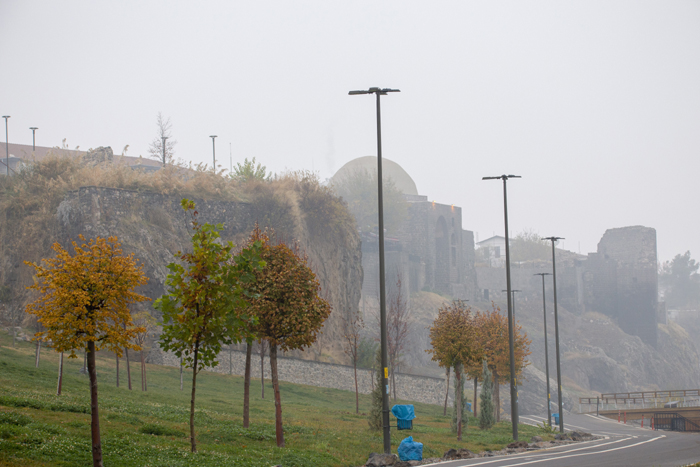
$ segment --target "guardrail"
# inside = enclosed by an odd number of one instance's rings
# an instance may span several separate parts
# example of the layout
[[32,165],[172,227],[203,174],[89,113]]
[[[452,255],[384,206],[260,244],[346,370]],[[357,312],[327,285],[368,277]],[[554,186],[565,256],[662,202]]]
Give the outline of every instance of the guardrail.
[[596,397],[583,397],[579,398],[579,411],[581,413],[584,405],[593,406],[598,410],[604,410],[617,409],[622,406],[628,408],[660,408],[669,403],[676,403],[673,407],[700,407],[700,389],[691,389],[687,390],[642,391],[638,392],[606,393]]

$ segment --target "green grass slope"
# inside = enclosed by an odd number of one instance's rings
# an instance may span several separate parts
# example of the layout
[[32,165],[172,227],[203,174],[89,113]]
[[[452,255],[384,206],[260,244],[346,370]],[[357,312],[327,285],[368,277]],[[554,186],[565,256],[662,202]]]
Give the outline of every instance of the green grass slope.
[[[327,466],[362,466],[370,453],[383,450],[381,433],[369,431],[365,414],[355,415],[355,395],[351,392],[281,383],[286,448],[276,448],[274,426],[274,407],[271,384],[265,384],[265,399],[261,399],[260,380],[255,378],[251,387],[251,428],[242,428],[243,377],[201,372],[198,378],[196,426],[199,454],[190,453],[188,434],[190,383],[186,377],[182,392],[179,388],[179,369],[148,365],[148,392],[141,392],[139,364],[132,361],[131,368],[133,391],[127,388],[125,360],[121,361],[120,387],[116,388],[115,355],[104,352],[98,355],[98,376],[101,428],[105,466],[213,466],[266,467],[279,464],[286,467]],[[82,358],[64,360],[63,395],[56,396],[58,355],[51,350],[43,350],[39,369],[34,367],[34,344],[21,342],[13,349],[11,337],[0,331],[0,466],[77,466],[91,463],[88,377],[80,373]],[[511,441],[509,423],[501,423],[489,432],[480,432],[472,418],[463,442],[459,443],[449,429],[450,418],[443,416],[441,407],[415,403],[417,417],[413,431],[392,432],[392,449],[394,453],[403,438],[410,436],[424,444],[424,457],[439,457],[449,448],[466,448],[476,451],[499,449]],[[522,440],[541,433],[540,429],[522,425]],[[370,404],[369,396],[360,396],[360,410],[366,412]]]

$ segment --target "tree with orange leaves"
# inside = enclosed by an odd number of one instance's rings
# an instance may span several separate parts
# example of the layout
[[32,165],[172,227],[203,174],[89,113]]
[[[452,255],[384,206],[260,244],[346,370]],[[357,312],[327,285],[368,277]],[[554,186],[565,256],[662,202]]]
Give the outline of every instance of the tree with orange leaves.
[[283,434],[281,402],[277,366],[277,350],[303,349],[313,344],[321,327],[332,311],[330,304],[319,296],[320,285],[308,263],[307,255],[296,244],[291,247],[283,243],[273,244],[268,235],[256,226],[249,240],[249,244],[253,243],[260,244],[260,259],[265,262],[265,266],[254,272],[254,279],[248,287],[250,307],[248,311],[259,320],[251,331],[255,336],[266,340],[269,344],[271,374],[275,401],[276,439],[278,447],[284,447],[285,443]]
[[[480,358],[480,341],[477,334],[478,329],[475,325],[474,316],[470,308],[460,301],[456,301],[449,305],[444,305],[439,309],[438,314],[431,327],[429,332],[432,348],[427,351],[433,355],[432,360],[437,362],[442,368],[454,368],[457,383],[456,387],[462,387],[461,380],[463,376],[463,367]],[[458,440],[462,440],[462,409],[461,404],[462,398],[455,394],[455,400],[457,400],[457,430]]]
[[[479,334],[483,355],[487,362],[489,368],[493,374],[493,379],[495,398],[494,404],[496,412],[496,420],[500,422],[500,380],[510,380],[510,364],[508,318],[500,313],[500,308],[492,303],[492,310],[479,314],[478,322]],[[523,369],[530,363],[525,359],[531,353],[529,349],[531,341],[518,323],[514,323],[514,348],[516,379],[516,385]]]
[[[133,325],[129,307],[131,303],[146,301],[147,297],[133,291],[137,287],[146,284],[148,280],[133,254],[124,256],[116,237],[103,238],[97,237],[79,246],[77,242],[71,242],[76,254],[72,255],[56,242],[53,246],[57,258],[43,260],[42,264],[24,262],[36,269],[36,282],[28,288],[36,290],[42,295],[27,306],[26,311],[36,316],[46,330],[36,334],[36,338],[52,342],[56,352],[70,352],[69,358],[76,358],[75,349],[87,349],[87,362],[90,381],[92,453],[94,467],[102,466],[102,451],[99,426],[97,378],[95,360],[96,351],[106,348],[120,356],[124,348],[140,349],[133,341],[142,329]],[[80,241],[86,242],[81,234]]]

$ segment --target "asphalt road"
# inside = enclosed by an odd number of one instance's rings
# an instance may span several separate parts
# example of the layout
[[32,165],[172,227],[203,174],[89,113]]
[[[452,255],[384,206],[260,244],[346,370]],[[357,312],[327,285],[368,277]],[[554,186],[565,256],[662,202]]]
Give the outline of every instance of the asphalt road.
[[[580,467],[587,466],[660,466],[677,467],[700,462],[700,434],[659,431],[627,425],[602,417],[567,413],[564,420],[567,431],[572,430],[584,431],[605,437],[599,440],[578,443],[507,456],[480,458],[447,462],[433,465],[441,467],[486,466],[490,467],[513,466]],[[530,424],[541,423],[546,417],[521,415],[520,422]]]

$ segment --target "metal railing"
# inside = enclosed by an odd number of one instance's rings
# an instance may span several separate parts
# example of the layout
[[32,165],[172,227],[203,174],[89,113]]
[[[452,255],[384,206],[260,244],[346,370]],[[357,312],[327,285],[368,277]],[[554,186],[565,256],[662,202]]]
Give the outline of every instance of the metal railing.
[[653,416],[654,430],[665,430],[687,432],[700,432],[700,419],[689,419],[677,413],[655,413]]

